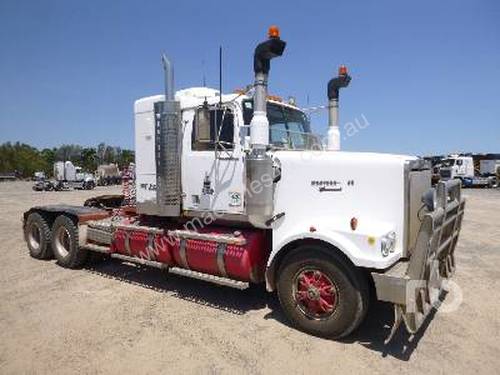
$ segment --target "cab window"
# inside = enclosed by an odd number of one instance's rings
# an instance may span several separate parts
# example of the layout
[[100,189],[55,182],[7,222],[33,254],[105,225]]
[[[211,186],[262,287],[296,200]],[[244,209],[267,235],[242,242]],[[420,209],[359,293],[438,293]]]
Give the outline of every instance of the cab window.
[[200,151],[215,150],[217,143],[217,150],[232,150],[234,147],[234,113],[229,109],[209,109],[210,127],[210,140],[207,142],[196,142],[196,115],[193,120],[192,135],[192,151]]
[[[267,103],[267,115],[270,127],[269,132],[270,143],[275,147],[281,149],[307,149],[311,147],[312,136],[309,122],[307,118],[301,111],[288,107],[272,103]],[[249,125],[253,115],[253,100],[247,100],[242,102],[243,108],[243,117],[245,125]]]

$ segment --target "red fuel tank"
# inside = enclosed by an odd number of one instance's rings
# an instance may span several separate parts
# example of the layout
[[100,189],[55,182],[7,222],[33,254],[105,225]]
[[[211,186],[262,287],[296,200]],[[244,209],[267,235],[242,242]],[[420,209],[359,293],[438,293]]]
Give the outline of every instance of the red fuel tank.
[[111,252],[114,252],[126,255],[159,262],[173,266],[174,264],[172,257],[172,248],[175,243],[175,239],[171,239],[170,244],[167,240],[168,238],[163,235],[162,231],[157,230],[141,229],[118,228],[115,232],[111,246]]
[[111,250],[122,254],[156,261],[170,265],[205,273],[242,281],[259,282],[263,281],[266,264],[270,251],[270,247],[266,239],[266,232],[261,230],[240,230],[236,231],[232,228],[205,228],[199,231],[179,230],[163,230],[144,227],[128,228],[118,228],[115,232]]

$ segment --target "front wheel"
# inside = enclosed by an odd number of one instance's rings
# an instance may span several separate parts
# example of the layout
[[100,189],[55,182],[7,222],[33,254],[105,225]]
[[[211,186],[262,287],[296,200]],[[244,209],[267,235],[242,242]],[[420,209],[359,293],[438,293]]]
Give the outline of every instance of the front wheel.
[[304,246],[297,249],[285,259],[279,270],[277,287],[279,300],[286,315],[293,325],[303,331],[318,336],[338,339],[348,335],[359,326],[366,314],[368,306],[368,288],[365,276],[352,266],[339,255],[330,250],[331,254],[326,253],[329,249],[320,248],[315,246]]

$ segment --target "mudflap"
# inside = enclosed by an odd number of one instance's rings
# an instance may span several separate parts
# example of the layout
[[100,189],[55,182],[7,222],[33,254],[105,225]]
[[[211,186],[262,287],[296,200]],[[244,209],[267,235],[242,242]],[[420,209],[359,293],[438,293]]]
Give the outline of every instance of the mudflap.
[[422,223],[414,246],[408,260],[400,261],[384,272],[372,272],[378,300],[394,303],[395,318],[393,326],[385,342],[389,343],[403,321],[409,333],[413,334],[417,332],[430,312],[438,306],[440,296],[443,289],[443,283],[453,275],[456,267],[454,253],[461,227],[465,204],[465,199],[461,197],[461,184],[457,179],[444,182],[439,182],[436,187],[434,210],[422,212]]

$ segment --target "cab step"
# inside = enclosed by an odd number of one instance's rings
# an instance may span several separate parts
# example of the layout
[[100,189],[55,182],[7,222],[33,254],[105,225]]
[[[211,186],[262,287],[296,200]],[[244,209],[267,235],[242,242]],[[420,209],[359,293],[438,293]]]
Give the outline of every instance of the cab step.
[[204,281],[241,290],[247,289],[250,283],[208,274],[196,271],[175,267],[170,267],[166,264],[159,262],[125,255],[117,253],[110,253],[108,247],[89,243],[82,247],[90,251],[92,251],[107,254],[112,258],[118,259],[124,261],[143,265],[166,270],[171,273]]
[[190,270],[176,267],[171,267],[173,268],[169,268],[169,272],[179,275],[210,282],[220,285],[230,287],[241,290],[247,289],[250,283],[241,281],[234,280],[227,278]]

